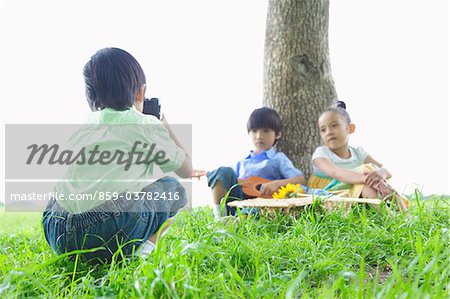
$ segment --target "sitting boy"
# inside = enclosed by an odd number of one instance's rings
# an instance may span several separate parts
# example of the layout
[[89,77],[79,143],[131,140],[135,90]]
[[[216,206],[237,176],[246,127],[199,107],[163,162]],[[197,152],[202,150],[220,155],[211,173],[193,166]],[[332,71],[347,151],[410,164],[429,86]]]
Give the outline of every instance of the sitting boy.
[[[247,157],[237,163],[234,169],[230,167],[221,167],[213,171],[207,173],[208,185],[212,190],[214,216],[216,220],[221,218],[220,203],[230,188],[234,186],[230,191],[229,198],[236,198],[243,199],[244,197],[241,186],[236,186],[238,179],[246,179],[250,177],[258,176],[271,181],[261,185],[260,191],[264,195],[271,195],[281,187],[289,183],[306,185],[306,181],[304,175],[301,170],[297,169],[285,154],[281,152],[277,152],[273,147],[281,136],[282,122],[280,116],[275,110],[265,107],[253,111],[250,116],[247,125],[247,130],[254,146],[254,148]],[[231,208],[227,207],[227,215],[235,213]]]

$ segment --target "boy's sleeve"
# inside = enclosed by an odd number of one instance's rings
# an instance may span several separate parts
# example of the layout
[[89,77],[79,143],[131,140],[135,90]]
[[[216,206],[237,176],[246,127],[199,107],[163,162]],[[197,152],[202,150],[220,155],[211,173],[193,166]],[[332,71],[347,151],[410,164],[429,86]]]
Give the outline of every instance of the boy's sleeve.
[[293,165],[292,161],[283,153],[278,153],[279,157],[280,164],[279,167],[280,172],[283,178],[291,178],[297,176],[304,176],[304,173]]
[[161,163],[159,166],[164,173],[172,171],[177,171],[181,167],[184,162],[186,158],[186,154],[183,149],[177,146],[174,141],[170,138],[169,133],[165,127],[162,124],[153,126],[154,129],[150,137],[156,146],[153,155],[160,151],[164,152],[165,154],[164,158],[159,159],[162,160],[167,160],[167,162]]

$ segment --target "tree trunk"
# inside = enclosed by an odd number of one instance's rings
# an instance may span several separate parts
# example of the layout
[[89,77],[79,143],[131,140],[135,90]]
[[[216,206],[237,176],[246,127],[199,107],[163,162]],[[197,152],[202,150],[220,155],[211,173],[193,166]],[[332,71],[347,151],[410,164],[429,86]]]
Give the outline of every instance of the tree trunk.
[[273,108],[280,113],[284,125],[281,139],[277,148],[285,153],[308,177],[311,171],[311,156],[316,147],[320,145],[320,137],[317,123],[320,113],[337,98],[331,71],[328,52],[328,20],[329,0],[270,0],[268,8],[265,43],[264,74],[264,105]]

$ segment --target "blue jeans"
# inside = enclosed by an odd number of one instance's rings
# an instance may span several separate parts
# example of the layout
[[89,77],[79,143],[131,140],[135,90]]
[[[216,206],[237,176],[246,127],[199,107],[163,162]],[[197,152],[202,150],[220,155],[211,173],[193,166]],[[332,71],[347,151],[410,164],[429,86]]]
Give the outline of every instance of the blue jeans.
[[[240,185],[234,186],[238,183],[236,174],[234,170],[230,167],[220,167],[217,169],[207,173],[208,185],[210,188],[214,188],[217,182],[220,181],[226,190],[231,190],[229,189],[233,187],[230,192],[227,202],[233,201],[237,199],[240,200],[244,198],[244,193],[243,195],[242,189]],[[228,216],[229,215],[235,215],[237,209],[226,206]]]
[[178,200],[149,200],[144,198],[137,200],[128,200],[122,196],[117,199],[108,201],[86,212],[75,214],[69,213],[55,200],[50,201],[43,215],[42,222],[46,241],[57,254],[61,254],[81,249],[96,249],[95,251],[80,254],[81,260],[105,262],[111,260],[114,253],[120,248],[124,256],[130,256],[144,242],[152,235],[156,233],[164,222],[169,218],[174,216],[187,202],[186,190],[175,178],[165,177],[145,187],[142,191],[147,193],[178,192],[179,196]]

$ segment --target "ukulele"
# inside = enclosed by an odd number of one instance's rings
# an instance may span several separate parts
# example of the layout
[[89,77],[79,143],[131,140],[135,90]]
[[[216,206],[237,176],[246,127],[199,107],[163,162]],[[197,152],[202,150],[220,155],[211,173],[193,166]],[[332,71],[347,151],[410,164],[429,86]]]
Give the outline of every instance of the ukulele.
[[262,184],[267,183],[272,181],[258,176],[257,176],[253,176],[246,179],[238,179],[238,181],[242,188],[242,190],[246,198],[272,198],[272,195],[263,195],[261,191],[260,191]]
[[[242,190],[246,198],[254,198],[258,197],[267,198],[272,198],[272,195],[262,195],[262,192],[260,191],[262,184],[270,182],[272,180],[265,179],[261,177],[255,176],[244,179],[238,179],[238,181],[242,188]],[[201,170],[193,170],[191,177],[194,177],[200,179],[200,177],[206,176],[207,171]]]

